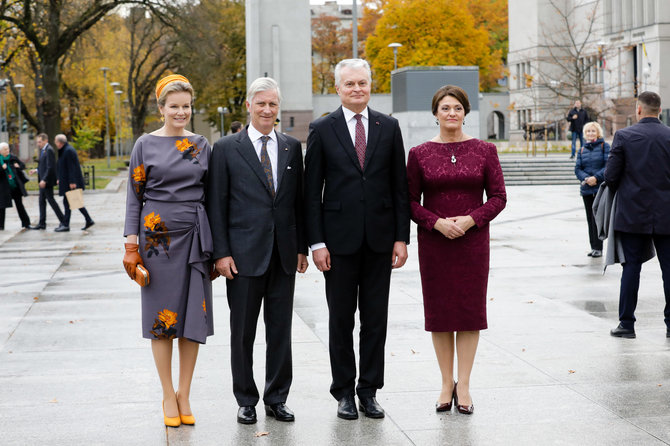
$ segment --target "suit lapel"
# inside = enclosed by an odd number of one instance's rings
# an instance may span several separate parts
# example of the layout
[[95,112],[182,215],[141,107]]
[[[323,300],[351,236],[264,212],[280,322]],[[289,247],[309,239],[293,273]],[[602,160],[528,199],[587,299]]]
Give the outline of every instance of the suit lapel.
[[376,148],[381,134],[382,128],[381,121],[378,116],[378,113],[372,110],[368,106],[368,134],[366,150],[364,167],[367,168]]
[[289,155],[289,148],[288,143],[286,139],[281,133],[275,132],[277,137],[278,145],[277,164],[278,162],[277,171],[277,195],[281,189],[281,184],[283,177],[285,171],[287,167]]
[[240,154],[245,160],[261,182],[271,197],[273,193],[270,191],[264,171],[253,145],[245,129],[239,133],[237,140],[237,149]]
[[354,144],[351,138],[347,124],[341,107],[331,114],[333,130],[336,136],[356,167],[360,171],[361,169],[355,149]]

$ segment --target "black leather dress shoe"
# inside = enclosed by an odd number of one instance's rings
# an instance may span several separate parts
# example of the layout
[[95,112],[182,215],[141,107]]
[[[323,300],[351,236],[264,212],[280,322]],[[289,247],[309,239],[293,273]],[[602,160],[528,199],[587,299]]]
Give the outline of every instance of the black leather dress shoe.
[[61,224],[53,231],[58,232],[69,232],[70,229],[69,226],[66,226]]
[[342,419],[351,420],[358,418],[358,412],[356,408],[355,401],[353,395],[343,397],[339,400],[338,405],[337,416]]
[[593,250],[591,256],[594,258],[602,257],[602,250]]
[[94,225],[96,223],[92,220],[90,221],[85,223],[85,226],[80,230],[85,230]]
[[611,336],[625,338],[636,338],[636,335],[634,329],[629,329],[623,328],[620,323],[616,328],[611,330],[610,332]]
[[279,403],[271,405],[265,405],[266,416],[274,417],[276,420],[281,421],[290,422],[295,421],[294,413],[283,403]]
[[256,411],[254,406],[241,406],[238,411],[237,418],[237,422],[243,424],[254,424],[257,422],[257,418]]
[[46,229],[46,225],[36,225],[34,226],[28,226],[29,229],[36,230],[44,230]]
[[375,397],[359,397],[359,409],[364,413],[366,417],[371,418],[384,418],[385,414],[383,409],[376,400]]

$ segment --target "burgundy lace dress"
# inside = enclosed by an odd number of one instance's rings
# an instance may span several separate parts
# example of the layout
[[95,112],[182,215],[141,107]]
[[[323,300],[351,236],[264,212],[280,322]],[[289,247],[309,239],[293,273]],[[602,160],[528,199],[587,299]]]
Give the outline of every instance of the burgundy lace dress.
[[[505,184],[495,145],[476,139],[471,139],[463,142],[451,143],[427,142],[413,148],[409,152],[407,167],[412,220],[418,224],[418,239],[419,261],[424,303],[425,327],[426,331],[445,332],[482,330],[487,328],[486,307],[486,298],[489,267],[489,222],[501,212],[506,203]],[[468,230],[464,236],[450,240],[433,228],[438,218],[452,217],[470,214],[476,225]],[[486,191],[487,201],[482,201]]]

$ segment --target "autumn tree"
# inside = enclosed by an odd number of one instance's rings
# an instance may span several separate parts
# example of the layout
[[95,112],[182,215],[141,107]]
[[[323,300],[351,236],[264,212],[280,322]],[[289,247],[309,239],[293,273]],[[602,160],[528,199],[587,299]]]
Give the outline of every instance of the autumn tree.
[[[469,8],[469,2],[465,0],[445,0],[441,1],[427,0],[386,0],[383,4],[382,15],[377,22],[375,32],[367,38],[365,55],[372,67],[375,80],[374,87],[377,92],[388,92],[390,88],[390,73],[393,68],[393,51],[386,46],[394,41],[404,45],[398,52],[398,66],[410,66],[475,65],[480,67],[480,90],[486,91],[496,87],[498,79],[502,77],[503,72],[502,49],[491,48],[488,31],[483,27],[477,27],[477,22]],[[507,14],[506,9],[499,14]]]
[[173,2],[166,0],[80,0],[76,1],[44,0],[0,1],[0,20],[10,24],[12,30],[16,30],[28,43],[27,48],[32,52],[30,59],[35,72],[34,81],[35,100],[37,111],[36,127],[52,136],[61,132],[61,83],[60,62],[79,38],[114,9],[123,4],[132,4],[145,5],[156,12],[165,11]]
[[231,114],[226,116],[226,127],[234,120],[246,121],[246,69],[245,4],[244,0],[202,0],[182,7],[180,17],[178,45],[173,49],[179,59],[175,62],[179,72],[189,78],[196,91],[195,110],[204,110],[211,124],[219,123],[218,106],[227,107]]
[[323,14],[312,20],[312,70],[313,92],[319,94],[334,93],[335,89],[333,73],[335,67],[339,61],[350,56],[352,44],[352,34],[350,28],[342,28],[340,25],[340,19],[334,16]]

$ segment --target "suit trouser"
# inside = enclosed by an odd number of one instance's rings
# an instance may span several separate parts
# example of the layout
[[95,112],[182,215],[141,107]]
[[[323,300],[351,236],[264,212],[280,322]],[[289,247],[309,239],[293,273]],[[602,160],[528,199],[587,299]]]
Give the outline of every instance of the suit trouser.
[[[69,226],[71,215],[71,210],[66,196],[63,197],[64,213],[63,223],[65,226]],[[78,209],[84,217],[87,224],[90,220],[91,222],[91,218],[87,211],[85,207],[83,207]]]
[[585,208],[586,215],[587,219],[589,238],[590,245],[592,250],[598,250],[602,251],[603,247],[603,241],[599,239],[597,227],[593,211],[593,203],[596,195],[594,194],[582,196]]
[[359,355],[360,359],[358,383],[355,390],[359,397],[375,396],[377,390],[384,386],[384,352],[387,329],[388,303],[391,271],[391,252],[380,254],[372,251],[364,241],[362,248],[352,255],[331,255],[331,270],[324,272],[326,283],[326,294],[329,310],[329,348],[332,378],[330,393],[338,400],[345,396],[353,395],[356,378],[356,362],[353,344],[353,334],[357,305],[360,315]]
[[54,198],[53,191],[53,187],[48,186],[39,189],[39,213],[40,213],[38,226],[46,226],[46,204],[47,200],[53,210],[62,225],[64,216]]
[[620,290],[619,311],[619,319],[623,327],[627,329],[633,329],[636,319],[634,315],[638,299],[639,283],[644,247],[653,241],[661,268],[665,298],[664,319],[666,326],[670,330],[670,235],[648,234],[640,234],[621,232],[617,232],[622,244],[625,260],[622,273]]
[[264,320],[266,331],[266,379],[263,399],[265,404],[270,405],[286,401],[292,380],[292,362],[291,335],[295,274],[286,274],[282,268],[275,243],[269,267],[265,274],[255,277],[237,276],[232,280],[227,280],[228,301],[230,309],[231,347],[231,366],[233,378],[233,392],[239,406],[255,406],[259,400],[259,393],[253,377],[253,349],[256,333],[257,322],[262,302]]

